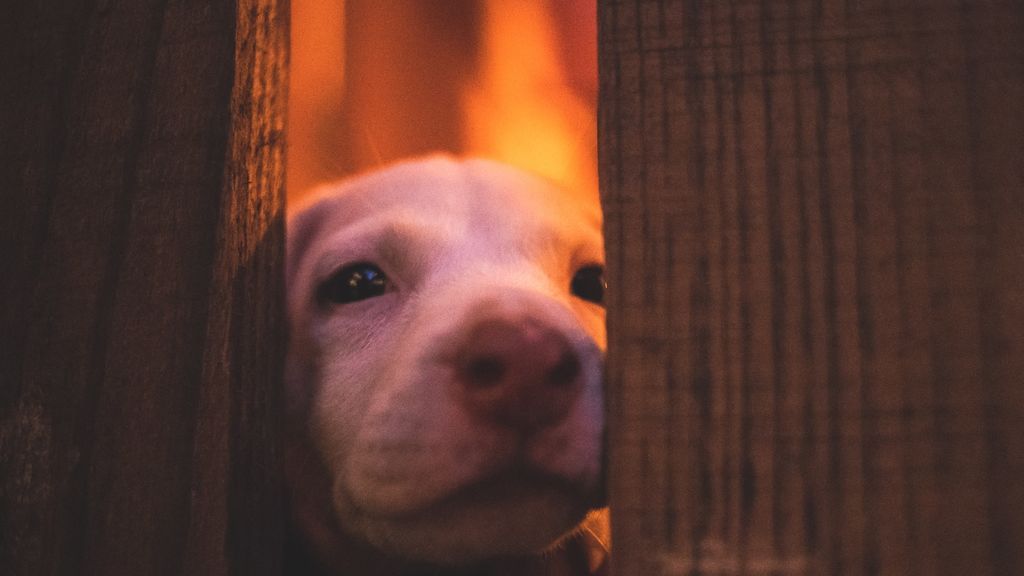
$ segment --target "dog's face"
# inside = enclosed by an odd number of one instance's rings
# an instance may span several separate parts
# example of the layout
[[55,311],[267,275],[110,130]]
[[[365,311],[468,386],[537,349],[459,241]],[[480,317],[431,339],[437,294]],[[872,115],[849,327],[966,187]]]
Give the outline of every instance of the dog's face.
[[596,503],[600,487],[603,416],[600,364],[605,344],[600,207],[565,194],[544,181],[491,162],[434,158],[404,164],[340,185],[289,221],[288,292],[291,333],[288,361],[289,452],[289,478],[298,521],[321,551],[342,535],[364,541],[391,555],[433,563],[468,563],[491,557],[540,552],[573,528]]

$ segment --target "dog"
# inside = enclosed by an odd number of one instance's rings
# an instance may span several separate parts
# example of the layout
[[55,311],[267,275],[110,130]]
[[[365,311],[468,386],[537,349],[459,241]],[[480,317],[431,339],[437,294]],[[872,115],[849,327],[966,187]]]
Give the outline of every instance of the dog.
[[608,547],[607,517],[603,511],[603,419],[602,360],[606,342],[601,217],[599,203],[571,195],[541,178],[492,161],[435,156],[403,162],[320,190],[288,220],[286,275],[290,334],[286,366],[286,472],[297,559],[313,573],[386,575],[415,573],[584,574],[602,571]]

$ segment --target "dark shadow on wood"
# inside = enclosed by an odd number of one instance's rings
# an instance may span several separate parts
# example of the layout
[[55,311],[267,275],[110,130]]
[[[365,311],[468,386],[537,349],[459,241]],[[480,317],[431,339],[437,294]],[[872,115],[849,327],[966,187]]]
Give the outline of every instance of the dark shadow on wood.
[[0,293],[0,572],[17,574],[272,574],[280,569],[281,529],[279,387],[283,342],[283,122],[288,2],[244,0],[237,3],[122,2],[20,3],[6,10],[0,30],[0,101],[0,224],[3,236]]

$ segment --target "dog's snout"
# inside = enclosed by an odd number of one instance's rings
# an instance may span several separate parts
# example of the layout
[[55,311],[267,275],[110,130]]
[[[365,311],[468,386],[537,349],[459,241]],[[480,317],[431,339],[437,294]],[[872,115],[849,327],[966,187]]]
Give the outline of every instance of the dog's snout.
[[455,390],[463,405],[471,414],[484,420],[528,432],[556,424],[568,414],[582,387],[582,369],[579,357],[565,336],[556,330],[532,319],[502,319],[482,320],[470,330],[456,358]]

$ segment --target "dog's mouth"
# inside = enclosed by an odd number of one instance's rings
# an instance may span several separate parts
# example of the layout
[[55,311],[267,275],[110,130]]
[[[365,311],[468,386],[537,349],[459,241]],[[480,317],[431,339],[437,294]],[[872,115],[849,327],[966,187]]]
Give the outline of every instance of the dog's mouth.
[[441,565],[473,563],[488,558],[540,554],[573,532],[590,510],[599,507],[590,488],[579,483],[531,469],[516,467],[469,483],[412,509],[397,511],[371,510],[355,507],[348,526],[352,533],[378,549],[409,561]]

